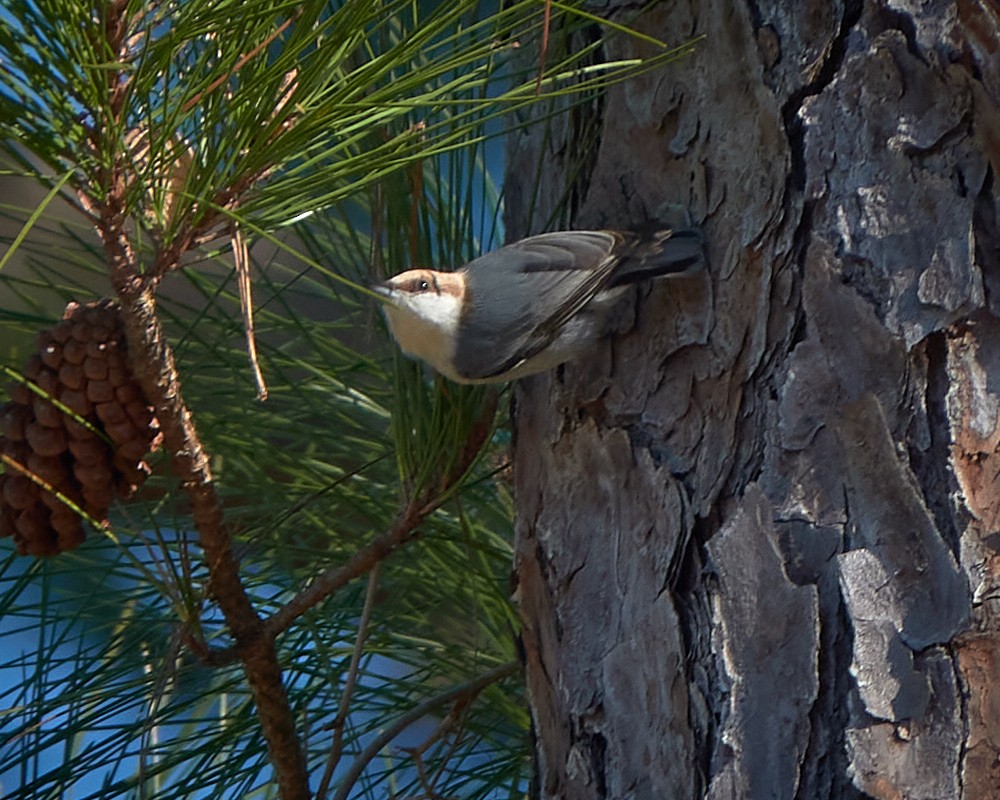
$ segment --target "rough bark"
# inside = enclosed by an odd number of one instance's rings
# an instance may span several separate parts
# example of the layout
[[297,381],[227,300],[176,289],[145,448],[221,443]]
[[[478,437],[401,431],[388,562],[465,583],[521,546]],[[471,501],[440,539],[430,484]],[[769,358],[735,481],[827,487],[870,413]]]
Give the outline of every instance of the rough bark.
[[[705,35],[695,55],[609,92],[603,99],[513,137],[507,186],[508,235],[514,239],[560,220],[571,227],[630,225],[674,204],[705,226],[708,269],[702,277],[661,282],[638,296],[634,312],[592,359],[520,383],[515,411],[518,541],[515,567],[538,765],[538,796],[546,798],[987,798],[1000,792],[1000,420],[1000,248],[995,179],[1000,153],[1000,10],[989,0],[841,2],[694,0],[648,6],[609,4],[600,13],[673,43]],[[649,46],[622,37],[609,55],[622,58]]]

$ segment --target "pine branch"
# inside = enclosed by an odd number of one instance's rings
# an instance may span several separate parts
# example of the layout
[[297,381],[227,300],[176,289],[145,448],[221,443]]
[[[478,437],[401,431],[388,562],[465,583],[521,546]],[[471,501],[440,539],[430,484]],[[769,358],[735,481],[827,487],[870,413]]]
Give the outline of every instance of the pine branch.
[[264,623],[269,636],[275,637],[287,629],[301,615],[359,576],[369,572],[399,548],[417,537],[421,524],[452,494],[478,456],[491,429],[497,406],[498,396],[496,392],[490,392],[485,404],[480,410],[469,431],[463,447],[458,453],[453,463],[440,464],[434,480],[405,505],[397,515],[392,527],[358,550],[344,564],[333,567],[320,574],[303,590]]
[[370,573],[368,586],[349,667],[337,714],[331,726],[334,732],[334,738],[321,781],[317,791],[317,797],[322,798],[326,796],[329,786],[343,753],[344,729],[347,723],[360,666],[361,660],[368,634],[368,628],[372,609],[374,605],[378,580],[378,565]]
[[304,589],[264,623],[268,636],[274,637],[288,629],[298,617],[356,578],[369,572],[401,546],[418,536],[420,524],[437,508],[436,504],[419,505],[410,503],[399,512],[391,528],[373,539],[369,544],[355,552],[344,564],[328,569],[319,575]]
[[332,800],[346,800],[356,782],[370,762],[405,729],[441,706],[453,702],[460,702],[464,705],[468,705],[487,687],[517,672],[520,668],[519,662],[511,662],[498,666],[477,678],[444,691],[419,704],[381,731],[354,760],[342,780],[339,788]]
[[[126,232],[127,211],[124,154],[114,150],[114,143],[97,140],[98,150],[107,153],[109,160],[103,168],[98,232],[102,241],[113,287],[119,297],[131,369],[159,420],[166,449],[189,500],[209,574],[209,590],[223,614],[236,643],[236,650],[251,688],[283,800],[307,800],[310,796],[307,766],[283,680],[273,636],[268,635],[245,590],[221,503],[216,491],[208,457],[183,397],[175,360],[158,315],[153,283],[142,278],[137,255]],[[108,130],[116,130],[121,122],[121,110],[126,83],[124,73],[108,69]],[[112,53],[120,53],[126,30],[125,4],[121,2],[108,6],[105,27]],[[162,274],[177,265],[159,263],[153,273]]]
[[209,592],[221,609],[236,643],[236,651],[251,687],[283,797],[288,799],[309,797],[305,759],[295,731],[294,719],[283,683],[273,636],[266,631],[244,588],[221,504],[214,485],[208,458],[182,396],[172,353],[156,313],[156,306],[152,291],[133,275],[125,280],[115,279],[115,286],[121,301],[132,368],[160,422],[166,448],[171,455],[174,472],[180,477],[188,498],[209,573]]

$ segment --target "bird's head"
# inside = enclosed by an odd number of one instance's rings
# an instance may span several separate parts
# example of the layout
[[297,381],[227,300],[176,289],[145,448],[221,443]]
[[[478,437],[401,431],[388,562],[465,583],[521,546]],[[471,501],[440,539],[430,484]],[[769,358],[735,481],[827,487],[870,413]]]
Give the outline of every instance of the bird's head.
[[466,292],[464,272],[442,272],[425,269],[414,269],[402,273],[374,286],[373,290],[383,298],[385,315],[391,332],[403,351],[423,359],[440,369],[442,359],[451,359],[455,351],[455,340]]

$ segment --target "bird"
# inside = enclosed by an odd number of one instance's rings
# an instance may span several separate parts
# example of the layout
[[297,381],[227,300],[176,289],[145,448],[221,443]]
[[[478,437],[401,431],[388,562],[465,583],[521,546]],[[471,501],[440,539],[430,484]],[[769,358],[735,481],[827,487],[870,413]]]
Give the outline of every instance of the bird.
[[553,368],[589,352],[605,332],[608,312],[631,284],[668,275],[694,272],[704,263],[701,230],[690,227],[679,229],[558,231],[531,236],[489,252],[453,271],[410,269],[371,287],[381,300],[389,330],[403,352],[422,360],[452,381],[471,384],[507,382]]

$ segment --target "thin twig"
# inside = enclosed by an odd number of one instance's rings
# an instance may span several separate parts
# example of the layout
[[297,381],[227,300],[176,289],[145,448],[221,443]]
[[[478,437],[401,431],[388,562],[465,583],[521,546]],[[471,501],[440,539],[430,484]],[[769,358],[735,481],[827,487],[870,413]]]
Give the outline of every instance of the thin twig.
[[[153,738],[159,723],[157,717],[164,704],[167,691],[167,685],[176,679],[178,660],[183,641],[180,631],[176,631],[171,636],[167,651],[162,661],[163,667],[155,679],[151,688],[147,715],[142,728],[138,757],[139,761],[138,788],[140,800],[147,798],[147,782],[148,760],[156,743]],[[150,675],[154,666],[148,652],[144,647],[144,672]]]
[[539,62],[535,93],[536,97],[541,95],[542,83],[544,74],[546,58],[549,44],[551,17],[551,0],[545,0],[543,16],[543,21],[542,38],[539,50]]
[[419,704],[380,732],[354,760],[341,782],[333,800],[346,800],[356,782],[371,761],[404,730],[443,704],[462,699],[469,703],[488,686],[517,672],[520,666],[516,661],[501,665],[477,678],[444,691]]
[[421,752],[414,751],[407,751],[413,760],[417,773],[418,779],[423,790],[427,800],[437,800],[438,797],[427,777]]
[[437,485],[434,489],[422,495],[422,499],[411,499],[398,514],[391,528],[354,553],[344,564],[330,568],[316,577],[308,586],[265,621],[264,626],[267,636],[275,637],[291,626],[295,619],[359,576],[366,573],[401,546],[415,538],[422,522],[445,501],[476,459],[491,429],[499,396],[495,391],[488,394],[479,418],[470,431],[464,447],[451,467],[443,470]]
[[[171,247],[175,256],[186,250],[206,243],[218,237],[218,228],[225,218],[217,209],[234,210],[243,194],[269,173],[273,166],[265,165],[252,172],[241,175],[234,179],[231,185],[218,191],[207,206],[200,220],[195,220],[193,225],[185,225],[178,232]],[[188,100],[181,109],[185,113],[196,106],[208,94],[214,91],[231,78],[253,59],[262,53],[301,16],[303,9],[300,5],[262,42],[237,60],[230,71],[220,76]],[[179,259],[175,257],[161,261],[159,269],[154,269],[150,279],[155,282],[162,278],[166,271],[179,267]],[[287,87],[283,87],[279,101],[280,105],[287,103]]]
[[204,96],[212,92],[236,74],[247,63],[261,53],[287,29],[302,13],[303,8],[299,7],[268,37],[249,52],[239,58],[230,71],[211,82],[208,86],[186,102],[181,110],[185,113],[189,111],[202,100]]
[[417,530],[427,516],[437,508],[437,504],[430,504],[417,508],[412,502],[398,514],[391,528],[378,536],[367,545],[354,553],[346,563],[328,569],[313,579],[311,583],[263,623],[267,637],[274,637],[287,629],[301,615],[356,578],[370,571],[404,543],[415,537]]
[[371,190],[371,226],[369,263],[371,264],[375,276],[381,279],[386,277],[385,266],[383,262],[383,255],[382,240],[384,229],[383,218],[385,202],[384,198],[383,187],[381,183],[375,183]]
[[339,706],[337,715],[332,725],[334,732],[334,739],[321,782],[316,794],[317,800],[322,800],[326,797],[333,776],[343,754],[343,736],[351,702],[359,673],[360,662],[366,640],[371,611],[375,600],[379,568],[377,563],[370,573],[366,595],[358,628],[357,636]]
[[239,225],[235,221],[232,225],[231,239],[241,307],[241,312],[251,370],[259,401],[265,401],[269,395],[258,359],[254,326],[252,288],[250,273],[250,258],[247,242]]
[[420,200],[423,194],[423,160],[416,160],[412,168],[412,179],[410,213],[410,229],[409,233],[410,267],[417,267],[420,262],[420,256],[418,243],[419,239],[419,222]]
[[462,738],[464,722],[470,710],[470,702],[466,699],[460,699],[446,718],[428,740],[421,744],[419,755],[420,759],[434,741],[457,727],[457,732],[450,743],[435,771],[430,778],[427,784],[431,792],[440,779],[447,765],[451,760]]
[[429,798],[438,796],[434,788],[454,754],[461,739],[461,732],[453,738],[433,774],[428,776],[425,769],[423,757],[430,747],[442,738],[455,727],[457,715],[467,713],[469,706],[468,702],[460,700],[452,710],[445,716],[427,739],[419,745],[413,748],[406,748],[405,752],[413,759],[421,785],[425,793]]

